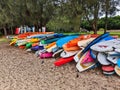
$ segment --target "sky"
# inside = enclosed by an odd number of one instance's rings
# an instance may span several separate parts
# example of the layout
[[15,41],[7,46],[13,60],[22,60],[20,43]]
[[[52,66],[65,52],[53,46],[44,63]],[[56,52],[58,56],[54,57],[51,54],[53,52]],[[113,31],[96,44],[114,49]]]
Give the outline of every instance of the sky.
[[[120,11],[117,11],[116,13],[116,17],[118,15],[120,15]],[[117,6],[118,9],[120,9],[120,6]]]
[[116,16],[119,15],[120,15],[120,11],[118,11],[117,13],[116,11]]

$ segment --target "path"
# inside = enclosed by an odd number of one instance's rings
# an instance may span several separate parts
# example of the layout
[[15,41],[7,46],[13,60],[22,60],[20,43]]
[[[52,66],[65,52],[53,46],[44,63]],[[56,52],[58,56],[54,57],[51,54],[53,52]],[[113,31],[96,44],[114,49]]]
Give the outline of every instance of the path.
[[104,76],[101,72],[100,70],[89,70],[81,73],[77,73],[76,70],[74,61],[61,67],[55,67],[52,63],[56,60],[54,59],[45,59],[43,64],[41,60],[32,53],[28,53],[24,50],[11,46],[8,45],[8,43],[3,43],[1,44],[0,45],[0,90],[120,90],[120,77],[116,75],[110,76]]

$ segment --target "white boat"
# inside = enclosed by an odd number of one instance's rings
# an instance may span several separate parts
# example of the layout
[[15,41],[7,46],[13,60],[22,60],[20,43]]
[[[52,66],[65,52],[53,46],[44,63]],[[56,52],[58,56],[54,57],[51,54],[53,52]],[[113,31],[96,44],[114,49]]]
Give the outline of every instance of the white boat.
[[78,50],[76,51],[64,51],[59,55],[63,58],[67,58],[73,56],[79,52]]
[[76,68],[80,71],[78,72],[82,72],[93,67],[96,63],[95,61],[89,60],[91,61],[93,62],[88,62],[83,64],[82,62],[89,59],[92,59],[90,55],[91,54],[87,54],[91,52],[87,51],[80,59],[76,66]]

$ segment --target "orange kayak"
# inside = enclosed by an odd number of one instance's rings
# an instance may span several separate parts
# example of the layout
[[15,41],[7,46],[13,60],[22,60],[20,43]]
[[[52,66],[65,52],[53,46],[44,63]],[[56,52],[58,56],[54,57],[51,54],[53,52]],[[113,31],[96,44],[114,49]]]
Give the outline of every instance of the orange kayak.
[[64,45],[63,44],[63,49],[66,51],[73,51],[80,50],[82,49],[78,46],[69,47],[69,48]]
[[21,48],[19,49],[24,49],[26,47],[22,45],[17,47]]
[[77,46],[77,42],[81,40],[87,39],[91,37],[91,35],[80,35],[79,37],[72,40],[65,44],[63,48],[65,47],[69,48],[70,47]]
[[32,47],[39,45],[39,43],[34,43],[33,42]]
[[57,42],[53,42],[49,44],[45,47],[47,49],[55,45],[56,43]]
[[101,35],[97,34],[91,34],[91,38],[95,38]]
[[27,33],[20,34],[14,37],[16,38],[23,39],[27,37],[27,36],[39,34],[53,34],[55,32],[25,32]]
[[89,34],[87,35],[81,35],[77,38],[74,39],[70,41],[66,44],[64,46],[68,48],[75,46],[79,46],[77,45],[78,41],[83,40],[85,40],[90,38],[94,38],[100,36],[97,34]]

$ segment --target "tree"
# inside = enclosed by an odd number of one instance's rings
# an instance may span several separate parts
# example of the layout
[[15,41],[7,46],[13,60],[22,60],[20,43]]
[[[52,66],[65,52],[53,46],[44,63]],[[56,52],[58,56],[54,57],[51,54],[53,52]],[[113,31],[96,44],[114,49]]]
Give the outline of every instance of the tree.
[[118,0],[102,0],[101,4],[102,2],[102,4],[101,8],[102,6],[101,10],[104,15],[105,13],[105,26],[104,33],[106,33],[108,21],[108,15],[111,16],[112,15],[113,17],[116,13],[116,11],[120,10],[115,6],[118,6],[120,3],[120,1]]
[[[92,3],[91,0],[82,0],[82,8],[84,11],[84,15],[87,20],[92,27],[95,35],[97,32],[97,24],[99,17],[98,18],[99,14],[100,6],[100,1],[102,0],[92,0]],[[90,18],[91,19],[93,19],[91,24]]]
[[[80,30],[80,25],[82,17],[82,10],[81,5],[82,5],[80,1],[82,0],[59,0],[57,1],[56,2],[56,8],[55,13],[53,17],[55,20],[55,18],[59,21],[56,23],[60,24],[58,26],[62,28],[64,27],[64,29],[66,24],[66,28],[71,28],[71,30],[75,29],[73,30],[76,31],[76,32]],[[59,17],[60,20],[58,20]],[[52,21],[53,23],[55,22],[53,21]]]
[[[4,31],[6,36],[7,32],[5,29],[7,23],[7,27],[10,26],[10,27],[24,25],[31,25],[36,24],[38,26],[40,23],[41,25],[41,27],[45,25],[46,25],[46,24],[52,17],[52,16],[54,13],[55,8],[54,7],[54,1],[56,0],[36,0],[38,1],[30,0],[4,0],[0,1],[0,23],[2,27],[1,28],[5,27],[4,28]],[[12,30],[11,32],[13,32]]]

